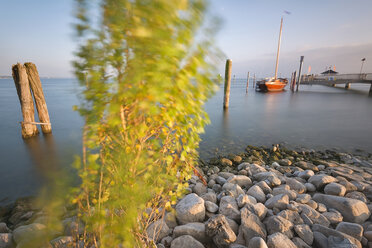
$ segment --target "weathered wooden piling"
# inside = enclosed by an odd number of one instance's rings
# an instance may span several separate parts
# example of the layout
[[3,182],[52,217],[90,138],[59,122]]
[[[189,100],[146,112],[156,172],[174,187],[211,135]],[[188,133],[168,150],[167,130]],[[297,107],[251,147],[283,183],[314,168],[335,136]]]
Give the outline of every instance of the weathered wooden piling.
[[346,83],[345,85],[345,89],[349,89],[350,87],[350,83]]
[[304,58],[304,56],[301,56],[300,59],[300,64],[298,77],[296,90],[297,92],[301,81],[301,74]]
[[295,71],[293,75],[292,90],[293,93],[295,89],[296,81],[297,71]]
[[224,91],[224,99],[223,108],[226,109],[229,107],[230,90],[231,82],[232,63],[232,62],[231,58],[226,60],[225,74]]
[[253,80],[253,88],[255,88],[256,81],[256,77],[254,73]]
[[371,84],[369,92],[369,95],[372,96],[372,82]]
[[38,129],[33,123],[35,122],[34,115],[34,107],[33,100],[30,89],[28,77],[25,66],[19,63],[12,66],[12,74],[17,92],[19,99],[21,107],[23,119],[23,122],[21,122],[22,134],[22,138],[26,138],[34,136],[38,134]]
[[50,133],[52,132],[49,115],[41,83],[39,75],[36,67],[34,63],[29,62],[24,64],[25,67],[27,72],[28,78],[32,92],[34,97],[37,110],[40,122],[42,123],[41,128],[43,133]]
[[246,93],[248,93],[249,81],[250,76],[250,72],[248,72],[247,77],[246,89]]

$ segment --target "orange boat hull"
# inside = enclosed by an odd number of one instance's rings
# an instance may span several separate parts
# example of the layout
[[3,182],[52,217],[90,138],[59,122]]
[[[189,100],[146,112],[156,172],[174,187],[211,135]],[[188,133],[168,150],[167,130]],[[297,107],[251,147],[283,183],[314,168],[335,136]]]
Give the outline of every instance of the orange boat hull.
[[276,91],[280,91],[284,90],[284,89],[287,84],[287,80],[282,79],[278,79],[274,81],[262,81],[257,83],[256,89],[260,91],[271,91],[269,92]]

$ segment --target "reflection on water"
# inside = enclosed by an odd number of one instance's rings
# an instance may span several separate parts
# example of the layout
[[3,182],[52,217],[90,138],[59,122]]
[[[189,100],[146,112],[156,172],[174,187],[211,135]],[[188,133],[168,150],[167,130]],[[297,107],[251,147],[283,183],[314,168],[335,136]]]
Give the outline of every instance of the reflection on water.
[[[243,151],[247,144],[269,146],[274,143],[283,143],[290,147],[305,147],[318,149],[335,148],[345,151],[360,149],[372,152],[372,98],[368,96],[369,85],[352,85],[350,90],[320,86],[301,86],[299,92],[292,93],[291,91],[268,93],[257,93],[250,84],[247,95],[245,90],[246,80],[240,82],[237,78],[231,89],[230,100],[230,106],[227,111],[223,111],[223,91],[221,90],[207,102],[205,107],[212,123],[206,127],[205,133],[201,135],[200,154],[202,158],[208,158],[220,154],[234,153]],[[44,183],[55,173],[60,173],[60,168],[69,168],[75,155],[81,153],[81,131],[83,123],[82,119],[77,112],[72,111],[72,106],[79,104],[77,97],[78,87],[75,81],[71,79],[54,79],[42,80],[45,95],[53,128],[53,135],[41,135],[25,141],[21,138],[21,131],[18,123],[22,118],[17,95],[12,80],[0,80],[0,138],[0,205],[7,203],[19,197],[35,194],[40,187]]]
[[42,178],[48,178],[56,172],[60,166],[59,167],[59,162],[57,156],[56,150],[56,146],[52,132],[49,134],[45,134],[27,139],[23,140],[27,151],[28,151],[33,164],[38,173],[44,177]]

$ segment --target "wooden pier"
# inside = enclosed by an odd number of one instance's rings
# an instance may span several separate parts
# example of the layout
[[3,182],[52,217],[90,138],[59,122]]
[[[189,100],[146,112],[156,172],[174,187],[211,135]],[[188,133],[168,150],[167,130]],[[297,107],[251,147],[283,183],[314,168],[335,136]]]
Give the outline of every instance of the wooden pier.
[[339,74],[317,75],[302,75],[301,78],[301,84],[315,84],[329,86],[333,86],[341,84],[345,84],[345,89],[349,89],[350,88],[350,84],[355,83],[370,84],[371,86],[369,92],[371,95],[372,93],[372,73],[361,73],[357,74]]

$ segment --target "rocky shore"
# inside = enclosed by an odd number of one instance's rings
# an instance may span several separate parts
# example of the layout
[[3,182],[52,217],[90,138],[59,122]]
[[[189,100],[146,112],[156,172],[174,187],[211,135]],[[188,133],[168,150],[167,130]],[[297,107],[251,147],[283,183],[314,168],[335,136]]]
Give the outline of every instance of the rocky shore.
[[[201,161],[199,167],[199,176],[193,176],[189,183],[188,193],[162,218],[152,223],[146,230],[147,234],[154,242],[158,248],[209,248],[213,247],[224,248],[247,248],[336,247],[372,247],[372,155],[359,156],[331,151],[297,151],[285,149],[276,145],[270,148],[248,146],[243,153],[214,158],[207,161]],[[21,198],[11,206],[0,208],[0,248],[27,247],[36,239],[45,234],[47,216],[42,210],[35,207],[31,198]],[[56,248],[85,247],[83,243],[79,243],[73,238],[82,234],[82,223],[78,222],[72,211],[67,211],[62,221],[63,231],[53,234],[54,239],[43,246]]]
[[244,153],[211,159],[209,162],[201,162],[200,171],[204,180],[194,175],[189,182],[189,193],[174,206],[174,210],[166,214],[165,218],[154,223],[146,231],[153,238],[159,248],[169,247],[174,248],[201,248],[206,247],[253,248],[332,247],[372,247],[372,157],[363,157],[330,151],[320,152],[287,150],[276,145],[270,148],[248,146]]

